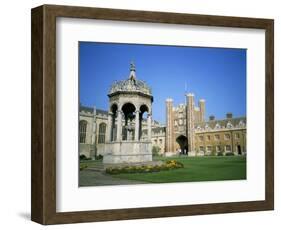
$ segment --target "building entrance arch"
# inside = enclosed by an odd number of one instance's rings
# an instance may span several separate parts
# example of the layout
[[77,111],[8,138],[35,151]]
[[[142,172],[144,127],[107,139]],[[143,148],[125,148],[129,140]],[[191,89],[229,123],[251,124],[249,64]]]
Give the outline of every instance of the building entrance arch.
[[181,135],[177,137],[176,140],[180,147],[180,154],[186,154],[187,156],[188,152],[188,140],[186,136],[182,135]]

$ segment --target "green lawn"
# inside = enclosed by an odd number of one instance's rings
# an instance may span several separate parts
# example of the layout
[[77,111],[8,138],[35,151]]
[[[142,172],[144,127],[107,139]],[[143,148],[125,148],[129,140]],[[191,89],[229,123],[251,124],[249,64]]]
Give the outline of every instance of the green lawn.
[[223,156],[219,157],[212,156],[208,157],[186,157],[164,158],[156,158],[159,160],[174,159],[183,163],[185,168],[159,172],[147,173],[141,173],[123,174],[113,175],[112,177],[116,178],[154,183],[182,182],[201,181],[231,180],[237,180],[246,179],[246,156]]

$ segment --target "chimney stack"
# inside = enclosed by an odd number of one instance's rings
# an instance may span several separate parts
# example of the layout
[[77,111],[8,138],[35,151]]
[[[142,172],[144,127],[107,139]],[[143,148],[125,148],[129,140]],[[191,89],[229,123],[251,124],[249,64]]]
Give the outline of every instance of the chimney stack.
[[228,119],[232,119],[232,112],[231,114],[230,112],[226,114],[226,118]]
[[212,116],[209,116],[209,121],[214,121],[215,120],[215,116],[214,115],[210,115]]

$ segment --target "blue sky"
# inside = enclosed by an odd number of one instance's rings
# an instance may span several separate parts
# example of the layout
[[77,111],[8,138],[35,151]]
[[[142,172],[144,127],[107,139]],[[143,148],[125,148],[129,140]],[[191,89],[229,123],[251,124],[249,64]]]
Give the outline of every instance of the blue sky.
[[235,117],[246,115],[246,49],[241,49],[190,47],[146,45],[106,43],[84,42],[79,42],[79,53],[80,101],[83,105],[97,108],[107,110],[108,106],[108,100],[107,93],[113,81],[126,79],[129,75],[130,62],[133,60],[136,66],[136,74],[138,79],[143,80],[151,87],[154,98],[153,107],[153,118],[165,124],[165,100],[169,97],[174,99],[174,106],[185,102],[185,92],[191,92],[195,94],[195,101],[197,105],[199,99],[206,99],[206,120],[210,115],[214,115],[218,119],[224,119],[226,112],[232,112]]

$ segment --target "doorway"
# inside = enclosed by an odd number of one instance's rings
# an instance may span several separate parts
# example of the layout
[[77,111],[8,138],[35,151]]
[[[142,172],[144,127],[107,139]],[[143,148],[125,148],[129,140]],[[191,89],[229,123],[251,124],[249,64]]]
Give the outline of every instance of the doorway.
[[238,155],[242,155],[241,147],[242,146],[238,145],[237,146]]
[[187,137],[183,135],[180,135],[176,140],[180,147],[180,154],[188,155],[188,144]]

